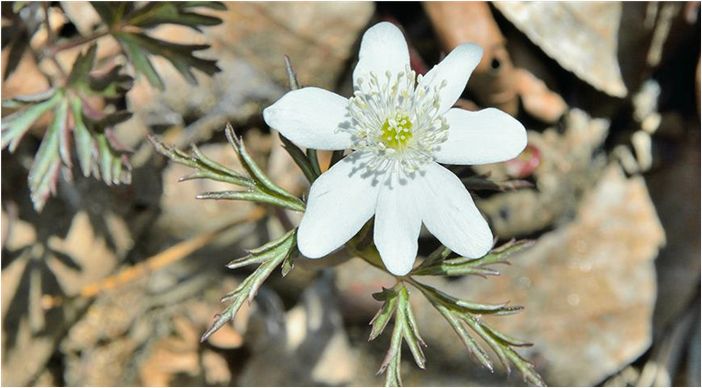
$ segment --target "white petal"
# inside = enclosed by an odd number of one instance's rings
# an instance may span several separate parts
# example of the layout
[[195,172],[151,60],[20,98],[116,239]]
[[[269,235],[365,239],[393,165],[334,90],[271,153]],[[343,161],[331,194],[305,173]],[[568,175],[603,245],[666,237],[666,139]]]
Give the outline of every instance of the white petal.
[[409,64],[409,52],[407,44],[401,31],[394,25],[388,22],[381,22],[368,29],[363,36],[359,53],[359,61],[354,70],[353,77],[354,86],[358,86],[358,82],[359,78],[363,78],[368,82],[368,76],[370,72],[374,72],[381,80],[385,79],[387,70],[392,74],[396,74],[404,70]]
[[451,108],[463,92],[471,74],[480,61],[483,51],[481,47],[474,44],[466,43],[458,46],[446,57],[438,64],[431,69],[422,79],[420,85],[424,86],[428,86],[432,89],[441,85],[445,80],[445,85],[439,89],[440,103],[439,113],[445,112]]
[[391,185],[383,185],[380,190],[374,224],[374,241],[386,268],[395,275],[401,276],[406,274],[411,270],[417,255],[418,241],[421,225],[421,217],[418,210],[416,180],[394,181]]
[[366,176],[363,165],[366,161],[366,155],[360,152],[355,152],[337,163],[330,169],[321,175],[313,184],[309,193],[306,210],[299,226],[298,237],[298,248],[303,255],[309,258],[319,258],[340,247],[358,232],[361,228],[373,215],[375,211],[380,184],[372,177]]
[[423,188],[422,219],[428,230],[444,245],[460,255],[471,258],[479,258],[486,254],[492,247],[493,239],[489,226],[476,207],[470,195],[457,176],[445,168],[435,163],[430,163],[425,172]]
[[434,155],[438,162],[448,164],[482,164],[499,162],[515,158],[523,151],[527,143],[527,135],[524,126],[517,120],[506,113],[494,108],[490,108],[475,112],[468,111],[461,109],[454,108],[449,110],[445,116],[449,126],[448,138]]
[[350,148],[352,144],[350,132],[339,130],[340,125],[346,121],[348,99],[323,89],[312,87],[307,87],[286,93],[283,97],[263,111],[264,120],[269,126],[277,130],[294,143],[304,147],[325,150],[338,150]]

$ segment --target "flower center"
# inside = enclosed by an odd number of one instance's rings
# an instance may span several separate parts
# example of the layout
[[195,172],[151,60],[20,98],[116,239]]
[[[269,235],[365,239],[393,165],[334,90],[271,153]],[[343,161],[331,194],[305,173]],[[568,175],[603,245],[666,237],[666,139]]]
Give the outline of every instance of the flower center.
[[347,109],[349,120],[341,125],[339,130],[350,132],[354,143],[353,149],[367,151],[373,156],[367,166],[369,170],[381,173],[390,169],[407,173],[412,173],[434,159],[433,154],[448,137],[448,123],[440,110],[439,91],[445,84],[430,88],[422,82],[422,76],[418,76],[407,66],[405,70],[394,73],[377,74],[373,72],[358,80]]
[[408,142],[413,137],[412,128],[412,123],[407,115],[401,113],[397,113],[392,117],[387,118],[381,127],[380,141],[388,147],[397,150],[401,150],[407,147]]

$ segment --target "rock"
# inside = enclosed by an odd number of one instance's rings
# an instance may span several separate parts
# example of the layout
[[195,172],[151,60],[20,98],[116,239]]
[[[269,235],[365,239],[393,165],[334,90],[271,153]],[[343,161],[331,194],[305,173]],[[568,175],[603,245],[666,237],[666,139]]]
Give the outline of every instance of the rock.
[[[590,188],[601,172],[606,160],[601,148],[609,131],[609,120],[591,118],[582,110],[572,109],[566,116],[564,122],[565,131],[561,131],[557,128],[550,128],[541,133],[528,130],[529,147],[538,151],[539,163],[533,172],[536,188],[495,194],[486,199],[476,199],[478,206],[487,216],[496,235],[502,238],[527,235],[537,232],[551,225],[565,222],[571,219],[584,192]],[[509,179],[510,163],[472,166],[479,174],[491,173],[490,178],[499,181]]]
[[[573,222],[540,237],[533,247],[512,257],[502,276],[485,280],[469,277],[458,280],[427,279],[429,283],[450,294],[480,303],[498,303],[507,301],[526,307],[524,311],[509,317],[483,317],[500,331],[536,344],[520,352],[535,363],[549,385],[594,385],[639,357],[651,344],[651,320],[656,294],[654,259],[666,239],[642,178],[626,178],[619,167],[612,165],[607,168],[595,187],[584,199]],[[456,363],[464,363],[467,357],[455,335],[447,335],[447,325],[437,325],[438,314],[422,297],[416,297],[416,311],[419,328],[429,346]]]
[[354,381],[356,375],[357,355],[350,347],[339,309],[331,273],[326,271],[303,293],[298,304],[285,314],[282,310],[281,300],[272,292],[262,289],[257,298],[257,312],[253,314],[256,318],[249,322],[247,343],[251,348],[252,356],[246,365],[237,383],[241,385],[258,386],[287,385],[346,385]]
[[567,105],[560,95],[548,89],[547,85],[541,80],[527,70],[523,69],[517,69],[517,88],[525,111],[545,122],[550,123],[555,123],[562,117],[567,110]]
[[612,96],[624,98],[627,94],[627,89],[623,81],[617,56],[618,50],[618,33],[622,11],[622,5],[618,3],[573,3],[551,4],[535,2],[526,3],[512,2],[494,3],[494,5],[505,17],[524,33],[547,54],[556,60],[559,64],[596,88]]

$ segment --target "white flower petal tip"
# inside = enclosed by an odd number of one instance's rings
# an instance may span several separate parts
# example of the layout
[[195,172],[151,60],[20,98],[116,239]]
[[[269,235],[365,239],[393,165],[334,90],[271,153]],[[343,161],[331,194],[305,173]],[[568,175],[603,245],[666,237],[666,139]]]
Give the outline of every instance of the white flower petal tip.
[[353,237],[374,214],[380,185],[371,177],[365,176],[362,166],[367,160],[364,154],[354,153],[341,160],[314,182],[310,190],[306,209],[298,231],[298,248],[303,255],[309,258],[319,258],[330,253],[340,247]]
[[416,249],[412,257],[408,256],[395,255],[389,254],[381,254],[381,258],[386,269],[392,274],[396,276],[403,276],[408,274],[412,270],[413,266],[416,256]]
[[304,147],[325,150],[337,150],[349,148],[352,144],[350,132],[340,130],[340,126],[347,120],[347,113],[348,99],[326,90],[314,87],[307,87],[289,92],[263,111],[264,121],[271,127],[277,130],[294,143]]
[[478,258],[484,256],[493,246],[493,235],[486,221],[479,212],[470,195],[458,177],[450,171],[435,163],[431,163],[427,168],[424,179],[426,183],[424,185],[422,218],[427,228],[437,239],[454,252],[460,255],[471,258]]
[[527,133],[525,127],[517,120],[508,114],[494,108],[489,108],[475,112],[455,108],[449,110],[445,116],[449,125],[448,138],[435,153],[435,157],[438,162],[448,164],[471,165],[501,162],[515,158],[524,150],[527,144]]
[[409,50],[403,34],[398,27],[391,23],[387,22],[381,22],[368,29],[363,36],[359,52],[359,60],[353,72],[353,85],[358,88],[360,78],[366,81],[371,72],[384,77],[387,71],[393,74],[401,72],[409,65]]
[[483,49],[478,45],[470,43],[466,43],[460,45],[453,50],[438,64],[431,69],[422,79],[421,85],[425,85],[431,88],[438,88],[440,99],[440,106],[439,111],[442,113],[447,111],[452,107],[462,94],[466,86],[470,76],[479,63],[483,53]]

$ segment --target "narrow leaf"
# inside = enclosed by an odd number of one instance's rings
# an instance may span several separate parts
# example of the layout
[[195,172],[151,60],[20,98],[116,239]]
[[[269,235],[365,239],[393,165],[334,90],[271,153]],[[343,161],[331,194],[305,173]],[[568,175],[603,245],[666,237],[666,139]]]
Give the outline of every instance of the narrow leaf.
[[224,191],[220,192],[206,192],[196,196],[197,199],[233,200],[238,200],[263,203],[285,208],[301,212],[304,211],[304,206],[297,201],[292,201],[273,196],[266,193],[251,191]]
[[276,194],[285,198],[293,202],[299,202],[300,206],[304,207],[304,204],[297,198],[271,181],[255,162],[247,152],[243,143],[236,135],[233,128],[230,123],[227,123],[225,134],[229,142],[233,146],[242,165],[253,179],[258,183],[260,187],[274,195]]
[[77,154],[82,173],[86,177],[90,176],[94,156],[97,151],[95,147],[95,143],[88,128],[86,126],[83,119],[82,106],[82,102],[80,98],[74,98],[70,100],[71,111],[74,125],[73,132]]
[[13,153],[24,135],[34,122],[60,102],[62,98],[62,93],[55,93],[51,98],[43,102],[32,105],[22,110],[3,118],[1,126],[2,130],[2,139],[1,141],[3,149],[9,145],[9,151]]
[[59,142],[60,132],[55,130],[49,130],[45,136],[36,155],[28,177],[32,201],[36,210],[40,212],[46,201],[51,194],[55,193],[60,167]]

